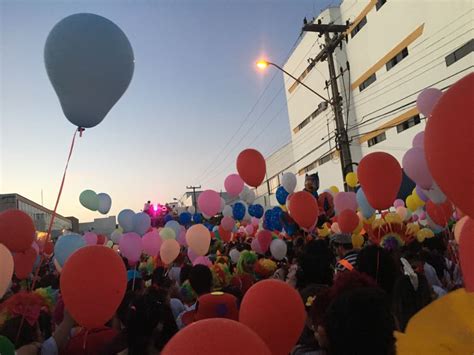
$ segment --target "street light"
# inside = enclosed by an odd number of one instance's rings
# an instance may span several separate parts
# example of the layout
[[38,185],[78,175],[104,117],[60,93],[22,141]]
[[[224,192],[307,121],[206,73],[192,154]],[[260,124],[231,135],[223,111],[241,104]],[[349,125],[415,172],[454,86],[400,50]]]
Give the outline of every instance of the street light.
[[331,102],[327,99],[308,86],[288,72],[286,71],[281,67],[274,63],[261,59],[256,64],[258,68],[262,70],[266,69],[270,65],[275,67],[287,75],[306,88],[326,102],[326,103],[331,104]]

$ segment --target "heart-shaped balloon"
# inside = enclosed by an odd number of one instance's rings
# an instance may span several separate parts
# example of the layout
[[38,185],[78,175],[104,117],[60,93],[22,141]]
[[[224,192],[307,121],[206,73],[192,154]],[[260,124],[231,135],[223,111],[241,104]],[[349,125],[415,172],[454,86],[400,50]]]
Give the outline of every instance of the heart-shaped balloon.
[[14,263],[14,268],[15,274],[18,279],[26,279],[33,269],[34,264],[37,256],[36,250],[32,247],[23,252],[18,252],[13,255]]

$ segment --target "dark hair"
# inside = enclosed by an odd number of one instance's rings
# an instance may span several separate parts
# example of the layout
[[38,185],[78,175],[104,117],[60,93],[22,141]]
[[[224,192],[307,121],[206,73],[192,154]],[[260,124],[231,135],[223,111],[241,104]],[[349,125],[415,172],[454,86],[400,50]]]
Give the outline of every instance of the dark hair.
[[169,340],[178,330],[177,326],[170,307],[165,301],[165,294],[153,288],[149,288],[145,294],[136,298],[130,305],[126,323],[128,339],[128,352],[130,355],[139,354],[146,354],[150,345],[153,344],[156,350],[161,351]]
[[212,277],[212,273],[208,267],[203,265],[196,265],[192,267],[190,272],[189,279],[191,286],[198,296],[211,292],[213,279]]
[[181,268],[180,275],[180,284],[182,284],[187,280],[189,279],[190,271],[191,273],[192,266],[188,264],[184,264]]
[[366,274],[372,277],[383,290],[389,295],[391,295],[396,280],[398,279],[399,275],[397,264],[388,251],[376,245],[372,245],[364,248],[359,252],[356,263],[358,271]]
[[166,270],[162,267],[158,267],[158,268],[154,270],[152,277],[152,284],[161,288],[168,289],[171,287],[172,283],[171,281],[166,274]]
[[[38,341],[37,326],[36,322],[32,327],[25,319],[22,323],[22,316],[16,316],[9,319],[5,322],[0,330],[0,334],[6,337],[14,344],[16,349],[34,342]],[[22,331],[18,332],[20,328],[21,325],[21,330]]]
[[333,255],[325,241],[321,240],[316,240],[308,243],[299,259],[299,265],[300,267],[297,273],[297,282],[296,287],[301,290],[310,284],[314,284],[331,285],[333,278],[333,270],[332,266],[333,262]]
[[408,276],[403,275],[397,280],[393,289],[393,312],[398,322],[401,331],[404,331],[408,322],[413,315],[426,306],[432,301],[431,289],[424,275],[418,274],[418,288],[415,290]]
[[329,354],[334,355],[357,354],[395,354],[395,340],[393,333],[395,326],[386,295],[383,291],[377,288],[365,287],[347,291],[336,298],[329,308],[326,319],[326,326],[325,328],[329,343]]

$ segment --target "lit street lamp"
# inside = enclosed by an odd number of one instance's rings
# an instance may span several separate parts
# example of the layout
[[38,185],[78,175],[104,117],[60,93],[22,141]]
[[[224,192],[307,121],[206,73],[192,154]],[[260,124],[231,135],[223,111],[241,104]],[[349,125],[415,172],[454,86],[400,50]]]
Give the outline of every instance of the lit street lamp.
[[308,86],[288,72],[283,69],[283,68],[276,64],[265,60],[259,60],[256,64],[258,68],[263,70],[267,68],[270,65],[275,67],[293,79],[306,88],[326,102],[326,103],[331,104],[331,102]]

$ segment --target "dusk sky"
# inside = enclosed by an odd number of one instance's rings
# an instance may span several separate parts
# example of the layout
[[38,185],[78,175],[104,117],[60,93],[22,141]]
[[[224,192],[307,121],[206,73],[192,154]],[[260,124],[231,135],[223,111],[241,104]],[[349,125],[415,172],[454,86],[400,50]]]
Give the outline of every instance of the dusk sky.
[[[134,49],[135,73],[129,88],[102,123],[86,131],[76,142],[58,212],[63,215],[74,215],[84,222],[101,216],[82,207],[77,197],[84,188],[107,193],[112,197],[111,216],[126,208],[140,210],[146,200],[163,203],[179,197],[186,191],[186,185],[197,184],[220,191],[225,177],[235,171],[235,158],[241,150],[250,147],[259,149],[265,157],[290,140],[282,74],[270,68],[264,73],[257,70],[254,62],[262,56],[282,65],[299,36],[304,17],[312,18],[331,2],[327,0],[252,0],[124,1],[118,0],[86,1],[0,0],[1,89],[0,94],[1,120],[0,133],[0,189],[2,193],[15,192],[40,203],[43,189],[45,207],[53,208],[75,127],[64,117],[59,102],[46,74],[43,57],[44,43],[51,28],[64,17],[79,12],[95,13],[111,19],[126,33]],[[251,114],[247,115],[271,80],[270,85]]]

